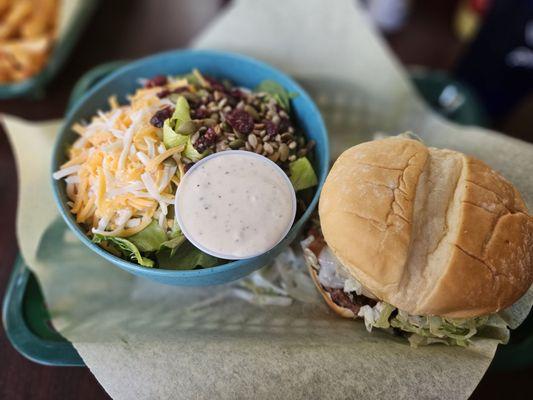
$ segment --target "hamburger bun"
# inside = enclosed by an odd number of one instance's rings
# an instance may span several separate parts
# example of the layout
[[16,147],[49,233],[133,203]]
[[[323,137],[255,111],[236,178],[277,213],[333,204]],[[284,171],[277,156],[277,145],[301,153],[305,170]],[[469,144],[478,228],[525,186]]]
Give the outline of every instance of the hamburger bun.
[[518,191],[504,178],[481,161],[452,150],[429,148],[415,140],[396,137],[361,144],[347,150],[337,159],[328,176],[320,196],[319,213],[325,241],[349,273],[378,298],[413,315],[435,315],[453,318],[467,318],[493,313],[511,305],[527,291],[533,281],[533,221]]

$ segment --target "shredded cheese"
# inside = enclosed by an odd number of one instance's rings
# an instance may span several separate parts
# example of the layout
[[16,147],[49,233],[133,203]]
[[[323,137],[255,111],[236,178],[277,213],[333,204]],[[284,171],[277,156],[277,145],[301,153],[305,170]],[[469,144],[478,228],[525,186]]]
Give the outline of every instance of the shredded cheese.
[[[164,230],[172,227],[173,216],[169,211],[169,205],[173,206],[175,190],[184,171],[180,156],[185,146],[178,146],[167,150],[162,141],[162,130],[150,124],[151,116],[158,110],[169,104],[169,99],[159,99],[157,95],[159,88],[142,88],[129,98],[130,104],[120,106],[115,95],[109,98],[110,111],[98,111],[89,123],[75,123],[72,128],[79,136],[68,152],[68,159],[53,175],[54,180],[65,179],[67,186],[68,204],[78,223],[86,225],[90,232],[108,236],[127,237],[139,232],[147,226],[154,218]],[[169,88],[176,88],[188,85],[185,79],[169,80]]]

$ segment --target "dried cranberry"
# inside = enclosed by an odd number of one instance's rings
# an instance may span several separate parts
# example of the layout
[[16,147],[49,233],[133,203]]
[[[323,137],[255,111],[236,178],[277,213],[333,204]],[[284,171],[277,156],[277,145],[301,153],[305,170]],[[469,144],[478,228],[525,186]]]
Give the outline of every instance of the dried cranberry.
[[165,85],[167,82],[167,77],[162,75],[158,75],[148,80],[145,84],[145,88],[151,88]]
[[240,99],[244,97],[243,93],[240,89],[236,88],[231,88],[229,92],[230,95],[238,99]]
[[227,90],[225,86],[221,83],[215,79],[209,76],[204,76],[204,78],[210,85],[213,90],[216,90],[222,92],[226,92]]
[[170,90],[166,89],[165,89],[161,91],[156,94],[158,98],[161,98],[159,99],[166,97],[170,94]]
[[278,132],[280,133],[284,133],[288,131],[288,129],[291,125],[289,119],[282,117],[278,125]]
[[272,137],[276,135],[278,132],[276,125],[271,121],[269,120],[264,120],[263,123],[265,126],[266,134]]
[[201,134],[194,145],[195,149],[200,153],[202,153],[206,150],[211,146],[216,143],[217,137],[217,135],[213,128],[209,127],[202,136]]
[[253,131],[254,126],[254,122],[253,118],[250,114],[243,110],[236,109],[226,115],[226,120],[234,129],[243,134],[248,134]]
[[191,110],[191,117],[194,119],[204,119],[208,117],[209,115],[209,113],[206,107],[204,106],[202,106],[194,110]]
[[159,110],[151,117],[150,122],[154,127],[161,128],[163,125],[165,120],[171,117],[174,112],[174,108],[170,106],[167,106]]

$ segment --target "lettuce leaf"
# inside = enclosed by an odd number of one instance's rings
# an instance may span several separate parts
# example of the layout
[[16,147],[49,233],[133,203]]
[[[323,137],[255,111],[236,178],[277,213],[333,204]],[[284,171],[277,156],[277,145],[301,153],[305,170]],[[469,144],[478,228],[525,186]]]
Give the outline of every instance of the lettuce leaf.
[[171,248],[163,249],[157,253],[157,258],[159,266],[166,269],[181,270],[189,270],[197,268],[197,267],[206,268],[212,267],[220,264],[220,261],[216,258],[203,252],[195,247],[189,241],[183,241],[176,249],[173,253]]
[[293,92],[289,92],[278,83],[272,80],[263,80],[255,89],[256,92],[263,92],[267,93],[273,97],[280,106],[288,112],[290,112],[290,100],[298,96],[298,94]]
[[129,237],[128,240],[134,244],[140,251],[147,252],[156,251],[160,249],[164,242],[168,240],[167,234],[166,233],[156,220],[152,220],[152,222],[145,228],[141,231]]
[[182,134],[177,132],[181,124],[191,121],[189,105],[185,97],[181,96],[177,98],[175,111],[171,117],[164,121],[163,130],[163,141],[166,148],[172,148],[181,145],[185,145],[185,150],[181,153],[187,158],[193,162],[197,162],[207,154],[205,153],[201,154],[193,146],[190,135]]
[[207,154],[207,152],[203,153],[199,153],[194,147],[191,142],[190,138],[189,138],[186,146],[182,154],[186,157],[193,162],[197,162]]
[[142,257],[139,250],[133,243],[126,239],[118,237],[114,237],[98,234],[94,234],[92,241],[97,244],[106,243],[118,250],[126,259],[130,259],[145,267],[154,267],[154,261],[144,257]]
[[172,116],[168,119],[164,121],[163,130],[163,141],[166,149],[190,142],[190,137],[187,135],[178,134],[176,131],[179,127],[181,123],[187,122],[191,120],[190,113],[190,107],[185,97],[179,96],[176,102],[175,110]]
[[181,233],[180,235],[173,238],[163,243],[162,242],[162,247],[164,247],[170,249],[170,257],[173,257],[177,250],[186,240],[185,236]]
[[170,119],[164,120],[163,131],[163,140],[164,144],[167,149],[171,148],[176,147],[183,144],[187,144],[190,139],[188,135],[182,135],[175,132],[170,125]]
[[297,191],[302,190],[318,185],[318,180],[314,170],[309,160],[305,157],[302,157],[294,161],[289,164],[290,178],[291,181],[296,192]]

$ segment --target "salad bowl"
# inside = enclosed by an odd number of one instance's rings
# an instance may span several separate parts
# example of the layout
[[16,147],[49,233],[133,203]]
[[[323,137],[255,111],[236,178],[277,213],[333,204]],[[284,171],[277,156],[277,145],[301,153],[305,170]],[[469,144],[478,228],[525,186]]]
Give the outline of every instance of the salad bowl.
[[320,190],[327,174],[329,163],[329,148],[327,131],[319,111],[309,96],[293,79],[271,66],[246,56],[218,51],[186,50],[162,53],[127,64],[105,77],[91,88],[72,105],[57,136],[52,158],[51,172],[57,171],[67,158],[65,150],[76,140],[77,134],[70,129],[74,123],[89,119],[100,110],[106,109],[108,100],[112,96],[116,96],[121,104],[126,103],[126,96],[135,92],[140,85],[139,80],[159,75],[179,75],[197,69],[210,76],[220,79],[226,79],[241,87],[253,88],[265,80],[275,81],[286,90],[294,94],[291,100],[291,108],[294,121],[307,139],[315,142],[313,164],[318,182],[307,208],[294,223],[289,232],[281,242],[269,251],[256,257],[234,261],[208,268],[183,270],[148,268],[117,257],[91,241],[81,226],[76,223],[75,217],[69,210],[65,181],[52,179],[54,198],[61,215],[69,227],[82,242],[93,251],[114,265],[135,275],[170,285],[199,286],[219,284],[238,279],[268,264],[298,236],[317,204]]

